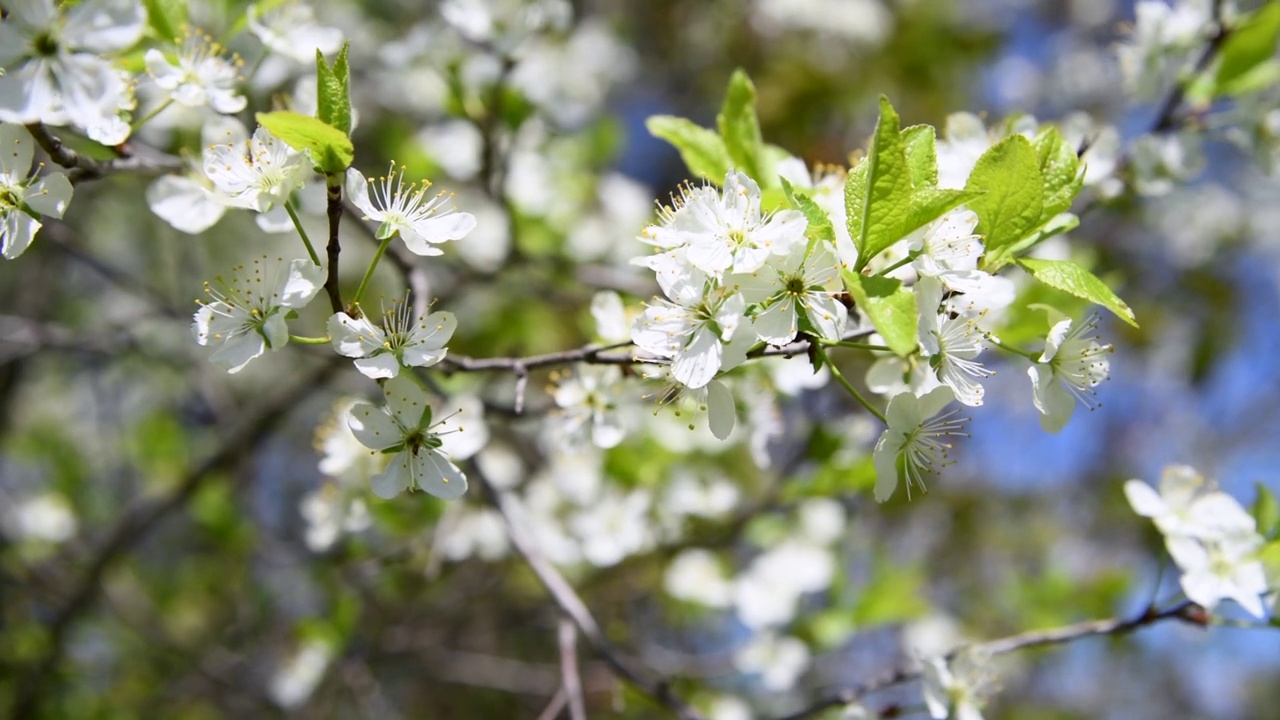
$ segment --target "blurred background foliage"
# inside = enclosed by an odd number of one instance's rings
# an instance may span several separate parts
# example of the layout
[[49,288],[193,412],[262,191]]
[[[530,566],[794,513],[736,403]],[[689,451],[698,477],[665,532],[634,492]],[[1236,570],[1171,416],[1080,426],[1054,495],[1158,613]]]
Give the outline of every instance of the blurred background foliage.
[[[189,338],[191,303],[202,282],[253,256],[296,254],[296,239],[262,233],[247,214],[230,214],[200,239],[177,233],[145,207],[146,178],[118,177],[79,186],[65,223],[51,223],[22,261],[0,264],[0,700],[6,707],[56,640],[66,649],[43,677],[43,717],[537,717],[559,687],[558,612],[517,556],[442,555],[453,507],[420,492],[382,503],[355,486],[333,491],[366,496],[373,526],[311,550],[300,503],[324,484],[314,434],[340,396],[373,394],[360,375],[329,372],[326,353],[293,345],[231,378],[208,364]],[[955,463],[924,497],[875,505],[867,446],[875,431],[830,393],[803,392],[780,401],[787,431],[767,442],[772,467],[761,468],[742,441],[723,447],[653,429],[602,455],[603,476],[622,489],[649,488],[658,519],[673,477],[724,478],[741,491],[740,504],[717,518],[672,514],[681,530],[607,567],[572,561],[563,567],[612,640],[709,710],[722,694],[747,697],[763,718],[803,707],[823,689],[876,677],[929,649],[1091,618],[1133,614],[1176,587],[1159,565],[1160,537],[1123,502],[1121,480],[1155,479],[1165,462],[1193,463],[1247,503],[1254,481],[1276,486],[1280,457],[1277,188],[1228,143],[1210,142],[1207,174],[1159,199],[1125,195],[1091,210],[1071,237],[1137,312],[1141,329],[1104,321],[1103,336],[1117,347],[1098,411],[1079,414],[1060,436],[1041,433],[1020,366],[1000,365]],[[653,290],[625,264],[657,198],[667,198],[688,175],[675,151],[645,133],[644,118],[662,112],[712,125],[729,73],[742,66],[756,83],[764,137],[810,163],[845,164],[873,129],[878,95],[889,95],[906,123],[943,124],[951,111],[985,112],[988,125],[1022,112],[1048,122],[1085,109],[1131,138],[1150,125],[1154,106],[1127,103],[1112,50],[1134,10],[1122,0],[873,0],[574,2],[573,26],[536,41],[576,50],[505,69],[451,32],[431,2],[323,2],[317,14],[351,39],[358,167],[374,176],[392,160],[454,192],[489,235],[423,264],[434,301],[460,318],[451,352],[475,356],[532,354],[576,347],[595,339],[588,304],[598,288],[620,289],[634,305]],[[990,718],[1263,718],[1275,714],[1280,651],[1273,634],[1166,624],[1120,640],[1099,639],[1003,660]],[[789,631],[811,647],[815,659],[790,692],[774,692],[736,669],[730,658],[751,632],[723,613],[676,600],[661,591],[667,566],[682,548],[707,547],[733,568],[796,533],[794,510],[810,497],[834,497],[847,516],[829,589],[805,596]],[[522,478],[588,471],[556,464],[536,435],[551,405],[534,373],[526,418],[511,417],[512,377],[457,374],[439,379],[453,393],[478,393],[490,404],[489,432],[504,454],[486,462]],[[659,710],[617,683],[586,649],[581,651],[590,717],[654,717]],[[244,33],[228,40],[255,72],[248,91],[251,110],[288,102],[302,67],[257,62],[263,49]],[[116,529],[157,511],[99,577],[102,585],[64,628],[51,631]],[[192,125],[161,115],[138,140],[176,152],[196,147]],[[344,283],[354,286],[375,245],[353,228],[343,244]],[[228,32],[243,7],[210,1],[190,15],[215,34]],[[911,686],[876,694],[866,705],[924,715]],[[373,296],[394,297],[404,286],[393,265],[383,264]],[[323,311],[312,306],[298,323],[320,329]],[[1026,319],[1025,338],[1042,333],[1043,316]],[[515,85],[493,93],[495,72]],[[484,506],[474,490],[459,507]],[[322,216],[305,218],[323,236]]]

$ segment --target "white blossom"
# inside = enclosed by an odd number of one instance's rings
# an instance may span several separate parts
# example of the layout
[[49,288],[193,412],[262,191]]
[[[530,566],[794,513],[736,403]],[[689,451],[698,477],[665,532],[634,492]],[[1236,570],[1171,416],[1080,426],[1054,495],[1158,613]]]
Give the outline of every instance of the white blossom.
[[753,329],[761,340],[776,346],[784,345],[794,340],[800,328],[799,319],[801,313],[818,337],[834,341],[841,340],[847,321],[847,309],[834,296],[843,290],[838,261],[834,252],[826,242],[818,242],[809,253],[804,243],[796,243],[784,257],[751,273],[731,276],[731,281],[739,287],[746,301],[758,305],[751,317]]
[[229,205],[264,212],[276,205],[286,203],[292,194],[302,186],[312,172],[312,163],[306,155],[294,149],[262,127],[258,127],[249,141],[213,145],[206,148],[203,155],[203,166],[206,174]]
[[736,611],[742,622],[749,627],[760,628],[782,625],[794,619],[800,598],[806,593],[821,591],[830,586],[835,574],[835,557],[828,548],[798,540],[788,540],[766,551],[755,558],[746,571],[735,579],[733,587],[733,600]]
[[924,659],[922,677],[924,698],[930,717],[939,720],[950,718],[957,720],[982,720],[981,708],[985,703],[990,684],[985,666],[986,659],[973,652],[963,652],[950,661],[942,657],[932,657]]
[[301,706],[311,695],[322,678],[333,656],[333,649],[326,641],[310,640],[301,645],[296,652],[278,668],[269,681],[268,694],[275,703],[283,708],[289,709]]
[[292,261],[286,268],[278,263],[267,263],[265,257],[253,261],[250,267],[238,266],[229,282],[217,278],[218,286],[206,282],[205,291],[214,301],[202,304],[195,314],[192,330],[198,345],[218,347],[209,359],[232,373],[238,372],[250,361],[268,350],[278,349],[288,343],[289,335],[285,315],[288,311],[301,309],[314,297],[323,285],[325,273],[323,268],[303,259]]
[[425,392],[413,381],[401,375],[384,382],[385,407],[379,407],[366,403],[359,403],[352,408],[349,422],[352,430],[361,443],[375,451],[392,455],[386,469],[373,477],[371,482],[374,495],[389,500],[407,489],[419,489],[446,500],[458,499],[467,491],[467,479],[442,448],[440,421],[434,418],[432,409]]
[[1180,584],[1187,598],[1210,611],[1222,600],[1231,598],[1254,617],[1263,618],[1265,614],[1262,596],[1268,592],[1266,573],[1257,555],[1263,544],[1261,536],[1254,532],[1250,534],[1240,534],[1204,543],[1188,538],[1169,538],[1166,543],[1172,558],[1182,572]]
[[78,531],[79,523],[73,508],[64,496],[54,492],[46,492],[17,501],[0,510],[0,527],[14,538],[55,544],[64,542],[74,537]]
[[559,375],[552,396],[558,408],[553,426],[558,437],[572,445],[579,445],[585,441],[603,449],[615,447],[625,438],[627,427],[625,412],[628,395],[621,368],[615,366],[580,365],[572,374]]
[[[476,508],[461,506],[450,506],[450,513],[442,523],[442,529],[437,538],[440,553],[449,560],[456,562],[474,556],[486,561],[495,561],[505,556],[509,548],[509,541],[502,518],[496,511],[486,508]],[[455,513],[453,507],[460,507]]]
[[1267,574],[1258,556],[1266,541],[1258,532],[1255,519],[1232,497],[1218,490],[1191,467],[1173,464],[1163,471],[1158,495],[1149,485],[1137,480],[1128,481],[1124,487],[1127,498],[1137,514],[1151,518],[1164,537],[1167,549],[1182,573],[1180,581],[1186,597],[1211,611],[1222,599],[1232,599],[1253,615],[1260,618],[1264,615],[1262,596],[1268,592]]
[[144,33],[146,13],[137,0],[89,0],[60,9],[50,0],[19,0],[6,3],[7,14],[0,24],[0,102],[0,121],[22,124],[41,123],[57,126],[71,125],[84,131],[91,139],[108,146],[121,145],[130,134],[130,125],[119,117],[120,110],[133,106],[132,93],[125,75],[105,57],[131,47]]
[[341,355],[352,358],[357,369],[367,377],[374,379],[397,377],[402,367],[427,367],[439,363],[447,354],[446,345],[456,329],[456,318],[452,313],[440,311],[412,320],[413,309],[407,297],[403,300],[393,300],[390,310],[385,310],[380,325],[375,325],[366,314],[355,318],[346,312],[335,313],[329,318],[328,329],[333,349]]
[[953,391],[943,385],[920,397],[908,392],[898,395],[890,400],[886,413],[888,426],[877,441],[874,452],[874,462],[877,478],[874,494],[877,501],[884,502],[892,496],[901,480],[905,486],[909,499],[913,486],[927,492],[925,480],[946,463],[951,444],[945,439],[961,434],[964,418],[954,418],[955,411],[943,413],[942,409],[955,399]]
[[304,541],[310,551],[322,552],[331,547],[343,533],[357,533],[368,529],[373,522],[363,498],[351,497],[335,482],[327,482],[319,488],[303,497],[298,508],[306,524]]
[[764,632],[756,635],[751,641],[736,652],[733,659],[735,667],[741,672],[761,675],[761,684],[766,691],[777,693],[792,689],[801,675],[808,669],[811,657],[808,647],[802,640],[789,636],[781,636],[771,632]]
[[924,277],[915,285],[919,312],[919,338],[921,350],[937,373],[939,381],[953,390],[957,400],[963,404],[976,407],[983,404],[984,389],[979,381],[995,374],[975,360],[984,350],[985,336],[974,321],[962,315],[954,315],[940,310],[942,295],[941,283],[935,278]]
[[40,216],[62,217],[71,200],[73,189],[65,174],[58,172],[52,172],[41,177],[31,170],[35,142],[22,126],[0,123],[0,252],[6,260],[16,259],[28,248],[42,225]]
[[238,91],[240,61],[238,56],[229,62],[221,56],[225,49],[207,35],[188,31],[172,62],[161,50],[153,48],[147,51],[145,58],[147,70],[159,88],[175,101],[187,107],[208,107],[218,113],[233,114],[242,111],[248,102]]
[[1092,410],[1096,406],[1093,388],[1108,378],[1109,362],[1105,356],[1112,351],[1111,345],[1098,343],[1096,335],[1089,334],[1097,329],[1097,316],[1092,316],[1078,324],[1053,310],[1050,317],[1054,323],[1047,337],[1044,350],[1037,363],[1027,369],[1033,385],[1033,401],[1040,414],[1040,422],[1046,432],[1058,433],[1072,417],[1077,400]]
[[696,548],[681,551],[669,564],[664,575],[663,587],[670,596],[677,599],[716,608],[727,607],[731,602],[731,587],[715,554],[708,550]]
[[710,186],[686,188],[675,209],[664,208],[658,225],[647,227],[641,239],[663,249],[686,248],[685,260],[694,267],[719,279],[725,272],[750,273],[760,270],[772,256],[788,256],[796,244],[805,244],[806,218],[797,210],[783,210],[773,214],[763,213],[760,187],[753,180],[742,173],[732,171],[726,176],[722,192]]
[[443,252],[433,245],[463,238],[475,228],[476,220],[472,214],[441,206],[452,198],[451,194],[440,192],[428,198],[430,183],[404,185],[402,168],[397,175],[393,164],[388,176],[367,180],[360,172],[352,168],[347,172],[347,191],[352,201],[364,214],[364,219],[380,222],[376,237],[384,240],[398,232],[411,252],[424,256],[439,255]]
[[1138,516],[1150,517],[1161,533],[1168,538],[1186,537],[1204,541],[1212,541],[1237,535],[1255,533],[1256,522],[1233,497],[1216,489],[1193,468],[1183,465],[1171,465],[1162,472],[1158,493],[1141,480],[1128,480],[1124,486],[1126,497]]
[[660,357],[671,359],[671,375],[678,382],[694,390],[707,385],[717,373],[741,363],[753,339],[748,332],[738,332],[745,308],[745,302],[741,294],[721,288],[708,288],[707,278],[701,271],[683,265],[680,259],[681,249],[655,257],[666,258],[658,270],[659,283],[670,300],[656,299],[632,325],[632,340],[638,347]]
[[260,2],[249,6],[246,14],[248,29],[271,51],[309,65],[314,63],[317,49],[326,56],[337,52],[343,43],[343,33],[339,29],[319,24],[310,5],[299,0],[286,0],[282,2]]
[[566,28],[572,17],[572,7],[567,0],[444,0],[439,7],[440,16],[463,37],[475,43],[490,45],[502,53],[510,53],[533,34]]
[[648,519],[652,496],[647,490],[639,489],[623,493],[610,487],[591,506],[580,509],[569,520],[570,526],[581,541],[583,555],[588,562],[598,567],[608,567],[616,564],[628,556],[648,549],[655,540]]

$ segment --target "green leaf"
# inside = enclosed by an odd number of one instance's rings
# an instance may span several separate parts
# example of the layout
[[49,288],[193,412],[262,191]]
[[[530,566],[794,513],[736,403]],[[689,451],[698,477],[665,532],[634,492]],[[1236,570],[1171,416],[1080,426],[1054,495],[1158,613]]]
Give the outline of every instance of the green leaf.
[[981,269],[993,274],[1006,265],[1013,258],[1029,250],[1049,238],[1074,230],[1080,223],[1079,217],[1069,212],[1064,212],[1052,217],[1034,232],[1016,243],[1000,248],[993,253],[988,253],[982,260]]
[[870,151],[866,159],[851,172],[846,180],[845,196],[850,234],[858,250],[858,270],[865,266],[870,259],[898,241],[913,228],[907,228],[913,190],[897,113],[883,95],[880,100],[880,113]]
[[940,217],[947,212],[980,196],[981,193],[965,190],[926,187],[922,189],[917,189],[911,198],[909,207],[908,218],[904,235]]
[[328,65],[320,51],[316,50],[317,78],[317,118],[336,129],[349,134],[351,127],[351,107],[349,91],[349,68],[348,59],[349,41],[342,47],[332,67]]
[[354,156],[354,148],[346,134],[318,119],[287,111],[256,114],[257,122],[284,142],[297,150],[309,152],[313,161],[323,174],[340,174],[350,166]]
[[144,0],[143,4],[147,10],[148,23],[161,39],[167,41],[176,41],[181,38],[183,29],[187,22],[187,0]]
[[868,277],[849,270],[843,270],[843,276],[846,287],[858,306],[870,319],[889,347],[897,354],[904,357],[913,353],[918,345],[918,315],[915,295],[898,280],[884,277]]
[[1032,144],[1036,152],[1044,189],[1042,199],[1043,206],[1040,219],[1045,221],[1069,209],[1072,203],[1083,185],[1083,175],[1075,148],[1069,145],[1056,127],[1047,127],[1038,134]]
[[1233,82],[1251,72],[1259,65],[1271,59],[1275,51],[1280,34],[1280,3],[1272,0],[1239,22],[1229,33],[1220,50],[1221,61],[1216,72],[1215,80],[1218,87],[1228,86]]
[[734,166],[754,179],[763,186],[776,184],[776,180],[766,174],[762,162],[762,139],[755,108],[757,91],[744,70],[736,69],[731,77],[721,110],[717,117],[717,126],[728,155]]
[[915,125],[902,130],[902,136],[911,182],[917,188],[928,186],[936,186],[938,173],[936,151],[936,129],[929,125]]
[[812,240],[823,240],[834,241],[835,237],[834,228],[826,212],[811,198],[802,192],[796,191],[791,184],[784,178],[779,178],[786,198],[790,207],[803,213],[808,221],[806,235]]
[[989,148],[977,162],[968,180],[966,190],[985,193],[969,201],[967,206],[979,216],[978,232],[983,235],[986,251],[990,252],[1020,240],[1042,223],[1043,195],[1044,182],[1040,172],[1037,154],[1029,141],[1021,135],[1011,135]]
[[1268,59],[1231,81],[1217,87],[1218,95],[1231,97],[1255,93],[1270,88],[1280,80],[1280,61],[1273,59]]
[[718,184],[722,183],[732,164],[724,142],[716,132],[702,127],[684,118],[660,115],[647,118],[646,127],[652,135],[670,143],[680,152],[682,159],[692,174],[708,179]]
[[1132,326],[1138,327],[1133,311],[1099,279],[1086,269],[1072,262],[1024,258],[1017,262],[1039,281],[1051,287],[1102,306]]
[[1280,527],[1280,502],[1268,486],[1259,482],[1256,485],[1257,496],[1250,511],[1257,523],[1259,533],[1265,537],[1272,538]]

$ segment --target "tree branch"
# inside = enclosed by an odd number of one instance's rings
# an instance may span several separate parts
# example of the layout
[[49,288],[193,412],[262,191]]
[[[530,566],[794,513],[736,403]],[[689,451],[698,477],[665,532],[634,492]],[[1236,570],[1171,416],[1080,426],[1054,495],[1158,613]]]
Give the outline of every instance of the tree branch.
[[341,176],[329,176],[326,183],[327,213],[329,228],[328,243],[326,249],[328,268],[324,285],[333,313],[344,312],[339,283],[339,256],[341,251],[340,236],[340,227],[343,210]]
[[574,625],[595,653],[600,657],[616,676],[656,703],[666,708],[683,720],[702,720],[702,716],[674,693],[667,679],[654,677],[645,669],[632,666],[622,658],[609,641],[588,609],[569,583],[540,551],[517,517],[518,512],[509,496],[492,486],[476,463],[469,461],[467,473],[481,484],[487,502],[499,512],[512,545],[537,577],[561,611]]
[[[1116,618],[1088,621],[1052,629],[1030,631],[983,643],[961,647],[947,654],[949,661],[964,652],[974,652],[991,656],[1006,654],[1029,648],[1064,644],[1095,636],[1122,636],[1167,620],[1175,620],[1202,627],[1208,625],[1209,617],[1201,606],[1189,601],[1185,601],[1162,611],[1149,608],[1137,617],[1126,620]],[[886,688],[915,680],[921,677],[921,670],[897,668],[887,674],[858,685],[842,688],[822,698],[807,708],[782,717],[777,720],[802,720],[813,717],[829,709],[857,702],[868,695]]]
[[14,701],[12,717],[20,719],[35,716],[42,700],[43,685],[51,679],[64,652],[67,635],[75,623],[92,607],[100,592],[107,571],[156,528],[167,515],[183,506],[204,484],[211,474],[253,450],[268,437],[267,431],[297,405],[299,401],[323,385],[342,363],[328,362],[307,375],[295,385],[251,411],[249,418],[226,434],[217,450],[189,470],[171,491],[162,496],[140,499],[125,510],[121,518],[103,541],[97,544],[98,550],[65,605],[56,612],[48,626],[48,646],[43,656],[34,662]]
[[51,133],[46,126],[40,123],[34,123],[26,126],[33,138],[55,163],[70,170],[69,177],[72,184],[98,179],[107,175],[118,173],[161,174],[180,172],[186,167],[181,158],[161,152],[152,148],[145,148],[141,153],[106,161],[100,161],[82,155],[64,144],[61,139]]
[[558,627],[558,638],[562,684],[563,690],[567,696],[570,720],[586,720],[585,704],[582,683],[579,673],[576,647],[577,639],[577,629],[568,617],[562,617]]
[[[1226,26],[1223,17],[1224,0],[1213,0],[1212,15],[1216,24],[1216,28],[1194,65],[1190,77],[1194,79],[1207,69],[1231,33],[1231,29]],[[1178,121],[1177,112],[1185,100],[1187,89],[1190,84],[1190,80],[1184,83],[1176,83],[1161,105],[1152,128],[1153,133],[1167,132],[1175,128]]]

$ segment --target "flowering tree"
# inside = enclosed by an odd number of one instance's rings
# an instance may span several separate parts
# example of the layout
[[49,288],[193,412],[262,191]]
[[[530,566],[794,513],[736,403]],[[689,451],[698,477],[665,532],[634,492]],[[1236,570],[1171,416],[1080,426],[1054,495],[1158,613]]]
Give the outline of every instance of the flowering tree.
[[[1066,451],[1012,447],[1029,432],[1070,437],[1083,424],[1137,437],[1141,418],[1099,414],[1111,372],[1188,356],[1187,386],[1233,362],[1226,326],[1263,345],[1271,326],[1235,322],[1249,272],[1230,273],[1228,238],[1242,245],[1240,266],[1275,255],[1274,232],[1240,225],[1246,201],[1272,213],[1280,36],[1280,4],[1143,0],[1117,46],[1087,55],[1101,74],[1057,83],[1040,98],[1011,64],[964,51],[987,31],[946,14],[947,0],[732,4],[719,14],[666,3],[608,11],[555,0],[446,0],[411,22],[391,3],[344,4],[0,0],[0,237],[4,333],[0,337],[0,699],[13,717],[246,714],[587,717],[1014,717],[1048,704],[1071,716],[1125,713],[1124,685],[1167,685],[1169,667],[1118,681],[1110,677],[1141,644],[1117,644],[1092,670],[1115,692],[1052,694],[1035,681],[1061,669],[1023,650],[1166,626],[1273,628],[1280,577],[1280,504],[1261,482],[1250,507],[1182,461],[1213,465],[1213,453],[1162,441],[1159,488],[1125,477],[1148,466],[1096,434],[1076,436],[1071,502],[1045,488],[1000,489],[1001,472],[1021,456],[1049,476]],[[975,103],[956,81],[977,71],[1006,91],[1007,118],[950,111]],[[1206,408],[1215,421],[1267,429],[1277,416]],[[1228,705],[1192,698],[1200,710],[1246,715],[1269,705],[1262,695]],[[1060,32],[1094,34],[1113,19],[1086,8]],[[646,92],[662,100],[621,139]],[[769,58],[743,55],[741,40],[768,46]],[[1160,717],[1181,707],[1173,695],[1148,709]],[[1015,111],[1058,109],[1049,122]],[[1139,405],[1125,385],[1114,402]]]

